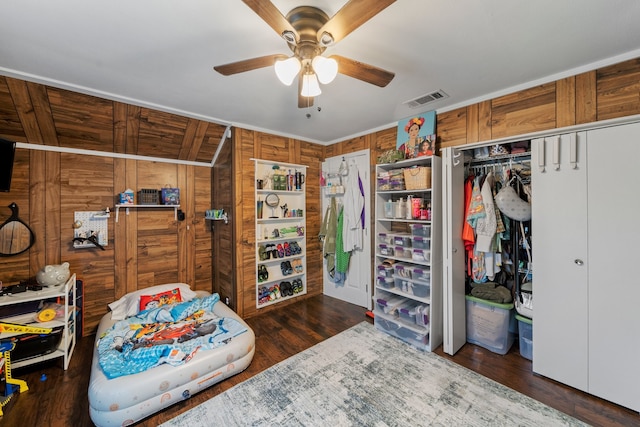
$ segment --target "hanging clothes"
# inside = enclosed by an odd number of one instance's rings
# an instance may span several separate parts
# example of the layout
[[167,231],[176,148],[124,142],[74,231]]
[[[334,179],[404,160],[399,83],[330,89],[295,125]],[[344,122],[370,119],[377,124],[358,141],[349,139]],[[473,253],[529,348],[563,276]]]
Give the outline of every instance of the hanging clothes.
[[319,235],[320,240],[323,242],[323,257],[326,261],[326,266],[329,277],[333,279],[335,275],[335,263],[336,245],[337,227],[338,223],[337,212],[337,208],[335,198],[331,198],[331,202],[325,213]]
[[476,224],[476,250],[483,252],[493,252],[493,244],[497,226],[497,222],[495,210],[495,203],[493,197],[493,188],[494,182],[493,173],[489,172],[487,175],[481,188],[481,193],[483,208],[485,213],[484,217],[478,218]]
[[362,219],[365,200],[358,169],[355,160],[351,159],[346,178],[343,214],[344,215],[342,232],[343,248],[345,252],[349,252],[363,248],[363,224]]

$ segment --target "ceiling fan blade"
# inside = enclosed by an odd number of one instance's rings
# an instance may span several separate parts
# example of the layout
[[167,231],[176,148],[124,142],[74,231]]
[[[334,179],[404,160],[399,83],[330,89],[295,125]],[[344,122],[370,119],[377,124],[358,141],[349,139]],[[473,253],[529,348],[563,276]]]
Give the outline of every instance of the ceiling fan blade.
[[324,32],[331,34],[334,43],[339,41],[387,7],[396,1],[394,0],[378,0],[374,2],[367,0],[350,0],[327,22],[317,31],[317,38],[320,43],[323,39]]
[[295,37],[295,44],[297,44],[299,40],[299,35],[295,28],[291,24],[282,14],[272,2],[267,0],[241,0],[250,8],[262,19],[281,36],[286,32],[292,33]]
[[345,75],[355,78],[380,87],[384,87],[388,85],[396,74],[374,66],[337,55],[333,55],[329,57],[335,59],[338,63],[338,72]]
[[274,54],[250,59],[222,65],[216,66],[215,65],[214,70],[226,76],[240,73],[266,67],[273,66],[276,60],[289,58],[288,56],[281,54]]
[[314,101],[314,97],[308,97],[302,96],[302,85],[303,81],[302,74],[300,74],[298,78],[298,91],[297,89],[298,96],[298,108],[305,108],[313,106]]

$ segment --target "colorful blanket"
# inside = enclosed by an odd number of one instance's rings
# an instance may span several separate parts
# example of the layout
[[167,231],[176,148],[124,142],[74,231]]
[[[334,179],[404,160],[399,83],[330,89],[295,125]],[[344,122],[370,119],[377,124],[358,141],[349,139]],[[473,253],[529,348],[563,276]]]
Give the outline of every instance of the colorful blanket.
[[213,307],[219,300],[218,293],[204,298],[197,298],[187,302],[163,306],[141,312],[137,315],[117,322],[100,337],[97,346],[100,365],[108,379],[141,372],[163,363],[178,365],[188,362],[199,349],[205,350],[220,347],[239,334],[246,332],[247,328],[235,319],[216,316],[213,312]]

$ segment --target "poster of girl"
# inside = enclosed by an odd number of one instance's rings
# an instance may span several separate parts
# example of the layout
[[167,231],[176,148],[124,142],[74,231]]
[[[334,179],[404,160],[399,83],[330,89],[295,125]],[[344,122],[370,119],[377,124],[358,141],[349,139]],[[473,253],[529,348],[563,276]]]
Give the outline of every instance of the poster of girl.
[[413,158],[421,156],[429,156],[435,154],[435,142],[436,138],[435,131],[435,111],[432,111],[398,121],[397,140],[397,149],[404,153],[405,159]]

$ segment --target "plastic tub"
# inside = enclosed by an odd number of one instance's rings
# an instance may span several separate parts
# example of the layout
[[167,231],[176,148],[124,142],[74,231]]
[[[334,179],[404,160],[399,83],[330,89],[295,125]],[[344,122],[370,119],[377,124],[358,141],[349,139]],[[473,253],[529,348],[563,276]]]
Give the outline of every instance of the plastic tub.
[[378,276],[377,278],[377,282],[378,286],[383,288],[385,289],[389,289],[394,287],[394,279],[395,278],[391,277]]
[[467,342],[478,345],[498,354],[506,354],[513,344],[517,330],[517,323],[514,315],[513,304],[499,304],[468,295],[466,297],[466,326]]
[[392,235],[385,233],[378,233],[378,243],[387,244],[389,245],[393,243],[393,235]]
[[430,250],[430,238],[428,238],[417,236],[413,236],[412,239],[412,247],[417,249],[421,249]]
[[412,266],[409,264],[401,262],[394,264],[393,268],[394,270],[394,274],[398,277],[402,278],[411,279],[412,277]]
[[392,277],[394,272],[394,267],[387,265],[382,264],[377,266],[377,271],[378,277]]
[[429,285],[430,283],[430,279],[431,275],[429,267],[410,266],[409,268],[411,271],[411,279],[418,282]]
[[413,236],[422,237],[430,237],[430,230],[431,226],[427,224],[411,224],[411,232]]
[[396,246],[393,248],[394,252],[394,256],[398,257],[399,258],[404,258],[411,259],[412,255],[412,253],[411,249],[400,246]]
[[516,313],[515,317],[518,322],[519,340],[519,348],[521,356],[529,360],[532,360],[533,354],[532,323],[532,319],[527,318]]
[[393,244],[396,246],[401,246],[405,248],[407,248],[411,247],[411,236],[407,233],[401,233],[393,235]]
[[413,261],[420,262],[429,262],[430,260],[430,250],[418,249],[413,248],[411,252],[411,258]]
[[378,250],[379,254],[386,256],[394,256],[394,249],[393,247],[386,244],[379,244],[378,246]]
[[425,298],[430,296],[430,285],[406,278],[395,276],[394,279],[394,285],[397,290],[407,294],[417,296],[415,297]]

